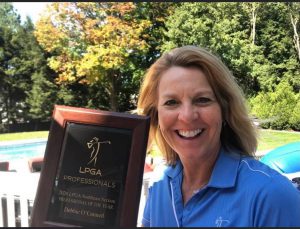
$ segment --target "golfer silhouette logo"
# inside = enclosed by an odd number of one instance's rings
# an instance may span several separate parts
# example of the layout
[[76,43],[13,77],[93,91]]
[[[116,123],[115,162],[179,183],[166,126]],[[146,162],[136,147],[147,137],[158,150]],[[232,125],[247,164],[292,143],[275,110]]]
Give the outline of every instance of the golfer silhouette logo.
[[91,149],[90,157],[90,161],[87,163],[89,164],[93,163],[94,165],[95,167],[96,165],[96,164],[100,150],[101,143],[102,144],[111,144],[111,142],[109,141],[104,141],[100,142],[99,139],[100,138],[94,137],[93,139],[88,142],[87,141],[87,146],[90,150]]

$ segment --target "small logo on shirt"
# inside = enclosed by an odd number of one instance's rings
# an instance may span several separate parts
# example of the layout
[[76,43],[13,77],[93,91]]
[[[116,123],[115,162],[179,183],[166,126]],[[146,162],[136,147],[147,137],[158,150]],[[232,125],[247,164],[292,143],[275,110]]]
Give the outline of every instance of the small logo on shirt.
[[220,227],[228,225],[230,222],[231,221],[222,218],[222,216],[219,216],[216,220],[216,222],[215,220],[216,227]]

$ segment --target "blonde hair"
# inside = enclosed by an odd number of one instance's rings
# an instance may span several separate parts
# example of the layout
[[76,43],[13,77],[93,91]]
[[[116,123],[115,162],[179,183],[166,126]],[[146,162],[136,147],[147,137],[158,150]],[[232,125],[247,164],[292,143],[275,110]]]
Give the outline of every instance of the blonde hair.
[[228,68],[224,65],[220,59],[205,49],[194,46],[183,46],[185,47],[176,48],[167,53],[163,54],[148,70],[141,85],[137,107],[138,114],[149,115],[151,119],[149,137],[149,147],[153,142],[156,143],[169,165],[173,165],[178,158],[177,154],[164,139],[158,125],[158,113],[157,109],[158,91],[159,82],[163,73],[173,66],[188,67],[198,67],[205,75],[209,83],[215,94],[217,100],[220,105],[224,122],[221,133],[221,142],[224,147],[238,149],[242,155],[254,156],[257,146],[256,130],[249,116],[244,95]]

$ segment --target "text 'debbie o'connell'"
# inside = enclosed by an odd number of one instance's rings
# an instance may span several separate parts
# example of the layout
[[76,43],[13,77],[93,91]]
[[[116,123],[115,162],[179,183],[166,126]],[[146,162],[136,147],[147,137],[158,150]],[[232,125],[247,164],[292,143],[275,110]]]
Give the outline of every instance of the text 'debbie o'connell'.
[[90,210],[85,209],[84,206],[91,207],[93,208],[91,209],[97,209],[97,208],[105,210],[114,210],[115,208],[116,201],[115,200],[102,197],[97,197],[89,195],[82,194],[74,192],[65,191],[63,190],[59,190],[58,195],[58,200],[64,203],[75,204],[72,206],[77,206],[75,207],[71,207],[65,206],[63,211],[67,214],[79,215],[83,216],[99,218],[103,218],[105,217],[104,213],[99,213],[102,211],[96,211],[94,212]]

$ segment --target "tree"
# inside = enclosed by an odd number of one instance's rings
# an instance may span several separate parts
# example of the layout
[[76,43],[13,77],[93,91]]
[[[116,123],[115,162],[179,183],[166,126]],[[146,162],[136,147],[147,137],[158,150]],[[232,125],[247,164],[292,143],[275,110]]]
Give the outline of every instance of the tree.
[[[19,22],[19,18],[13,10],[12,5],[8,3],[4,3],[0,5],[0,11],[1,15],[0,22],[0,36],[1,40],[0,55],[0,73],[1,101],[1,116],[2,116],[0,120],[9,121],[14,119],[13,108],[16,104],[19,99],[18,97],[23,97],[17,92],[21,92],[17,86],[13,81],[12,72],[14,69],[14,57],[17,56],[14,52],[14,47],[18,46],[16,40],[15,35],[20,29]],[[14,34],[11,28],[15,25],[15,30]]]
[[167,27],[167,35],[170,40],[164,44],[164,51],[178,46],[189,45],[201,46],[209,49],[221,58],[233,73],[238,83],[244,90],[246,94],[250,94],[257,89],[257,85],[256,76],[252,74],[253,67],[257,61],[262,61],[263,57],[261,51],[251,43],[250,35],[251,31],[249,14],[241,3],[181,3],[181,5],[175,9],[175,12],[168,19],[166,23]]
[[[37,89],[42,81],[51,80],[51,74],[46,65],[44,54],[33,35],[34,26],[30,18],[27,18],[24,24],[21,24],[20,17],[15,11],[11,3],[1,3],[0,8],[1,17],[0,20],[0,104],[1,113],[0,122],[11,123],[26,122],[36,118],[49,118],[50,109],[52,108],[47,101],[51,101],[51,96],[43,97],[43,93],[53,93],[41,90],[37,93]],[[37,112],[37,108],[38,106],[42,107],[42,103],[48,104]],[[34,85],[38,80],[40,83]]]
[[245,10],[249,12],[250,21],[251,25],[251,33],[250,38],[252,42],[253,46],[255,44],[256,32],[256,25],[257,21],[258,11],[261,5],[259,3],[255,2],[247,3],[248,2],[244,3],[243,4],[243,8],[244,6]]
[[135,17],[145,20],[149,21],[151,23],[145,29],[142,34],[143,39],[147,43],[148,47],[147,51],[144,56],[136,56],[137,59],[136,64],[142,67],[142,69],[146,69],[159,57],[160,57],[163,51],[163,45],[168,41],[166,23],[168,16],[172,15],[178,3],[166,2],[139,2],[137,4]]
[[269,64],[269,70],[263,74],[259,75],[260,86],[262,90],[269,91],[273,89],[283,80],[288,80],[296,90],[300,88],[299,65],[296,49],[294,48],[293,35],[293,29],[291,25],[289,10],[286,3],[267,3],[263,4],[260,22],[258,26],[258,37],[257,44],[263,48],[264,57]]
[[300,4],[295,2],[290,2],[286,3],[288,10],[290,18],[291,25],[293,30],[293,42],[295,50],[295,53],[291,52],[291,56],[290,57],[286,63],[286,67],[287,71],[284,73],[284,77],[289,78],[296,92],[300,92],[300,70],[299,66],[300,62],[300,51],[299,30],[299,20]]
[[166,23],[167,27],[167,37],[170,39],[164,45],[164,50],[168,50],[174,47],[185,45],[196,45],[206,47],[219,56],[225,63],[233,73],[238,83],[242,88],[247,96],[251,97],[257,94],[260,90],[267,91],[271,90],[286,77],[293,86],[295,91],[299,91],[300,86],[299,67],[295,50],[293,43],[293,30],[291,27],[290,17],[285,3],[250,3],[246,2],[240,3],[225,3],[181,3],[175,10],[174,14],[169,17]]
[[106,95],[108,95],[110,102],[110,110],[116,111],[119,110],[119,101],[121,89],[120,86],[124,77],[123,72],[126,72],[131,67],[130,56],[138,54],[142,55],[147,49],[147,45],[141,36],[142,32],[150,23],[146,20],[133,18],[137,6],[133,3],[93,2],[67,2],[63,3],[52,3],[41,19],[37,22],[35,35],[44,49],[51,53],[51,57],[48,59],[49,65],[58,75],[57,82],[61,83],[65,82],[70,83],[78,82],[79,83],[103,87]]
[[299,109],[299,104],[298,100],[299,96],[293,92],[293,90],[287,80],[282,80],[272,91],[264,92],[260,92],[256,97],[251,100],[252,112],[255,116],[262,120],[262,125],[265,127],[269,127],[279,129],[299,128],[300,122],[299,115],[299,110],[294,113],[295,109]]
[[26,96],[25,101],[26,107],[28,107],[28,117],[36,122],[50,120],[54,104],[55,103],[58,90],[57,86],[53,83],[55,74],[47,65],[45,53],[40,46],[37,41],[33,34],[34,30],[34,26],[30,18],[27,18],[23,26],[26,36],[22,39],[25,39],[26,43],[26,49],[24,49],[24,58],[28,58],[28,65],[31,69],[30,73],[31,81],[31,85],[29,89],[25,92]]
[[300,17],[299,15],[300,11],[300,4],[295,2],[288,2],[287,5],[289,12],[290,19],[292,26],[294,34],[293,36],[293,40],[296,51],[298,55],[298,59],[300,62],[300,48],[299,31],[299,24],[298,24]]
[[20,17],[15,12],[11,3],[2,3],[0,6],[0,12],[1,16],[0,21],[0,36],[1,40],[0,53],[0,70],[1,92],[0,96],[1,104],[1,116],[0,120],[9,123],[15,123],[19,121],[23,121],[27,119],[27,115],[28,108],[24,102],[26,96],[25,91],[29,90],[31,82],[30,75],[31,77],[32,69],[30,62],[31,57],[26,54],[27,50],[26,49],[26,32],[20,23]]
[[127,61],[131,63],[129,68],[124,69],[122,73],[123,76],[126,76],[126,80],[122,81],[122,90],[126,90],[124,95],[130,95],[130,98],[123,96],[123,101],[131,101],[131,104],[125,103],[124,105],[131,110],[136,108],[137,98],[141,80],[145,72],[156,59],[161,56],[162,52],[163,52],[162,47],[167,38],[165,34],[166,32],[166,24],[165,26],[166,19],[173,11],[177,3],[163,2],[137,2],[136,5],[136,9],[133,18],[136,18],[138,20],[144,20],[149,21],[149,25],[142,31],[141,36],[146,43],[148,48],[142,53],[134,52],[128,57]]

